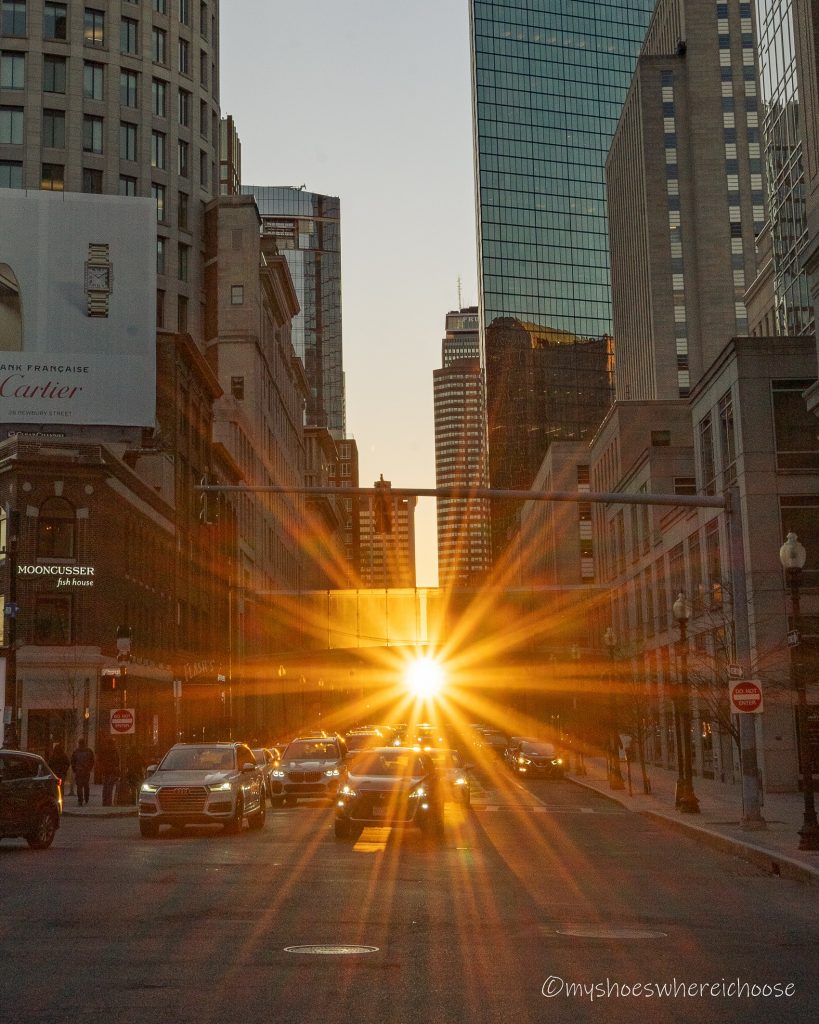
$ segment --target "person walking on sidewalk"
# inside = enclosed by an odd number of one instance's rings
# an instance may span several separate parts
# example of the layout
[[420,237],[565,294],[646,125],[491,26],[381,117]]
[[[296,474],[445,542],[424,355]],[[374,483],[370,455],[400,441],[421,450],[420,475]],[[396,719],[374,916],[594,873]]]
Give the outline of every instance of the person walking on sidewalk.
[[51,754],[48,759],[48,766],[57,777],[59,781],[60,791],[64,796],[64,781],[71,766],[71,762],[61,742],[55,742]]
[[112,806],[115,787],[120,775],[119,756],[113,741],[108,737],[102,737],[96,758],[97,777],[102,781],[102,806]]
[[89,797],[89,785],[91,773],[94,766],[95,758],[93,751],[87,747],[85,738],[80,738],[71,758],[71,767],[74,773],[74,777],[77,788],[78,806],[88,805]]

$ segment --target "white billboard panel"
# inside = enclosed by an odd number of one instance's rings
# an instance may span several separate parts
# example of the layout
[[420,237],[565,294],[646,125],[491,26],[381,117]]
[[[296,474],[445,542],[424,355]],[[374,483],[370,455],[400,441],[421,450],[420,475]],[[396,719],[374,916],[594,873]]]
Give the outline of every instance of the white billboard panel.
[[22,426],[26,424],[153,426],[155,418],[156,352],[156,208],[153,199],[4,189],[0,191],[0,424]]

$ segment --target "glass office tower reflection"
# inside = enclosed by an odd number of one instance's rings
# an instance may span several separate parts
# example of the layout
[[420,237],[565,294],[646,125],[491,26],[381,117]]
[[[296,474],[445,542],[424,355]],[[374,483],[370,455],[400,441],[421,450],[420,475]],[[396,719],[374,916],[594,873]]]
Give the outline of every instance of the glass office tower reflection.
[[605,195],[605,159],[654,4],[653,0],[613,0],[603,3],[556,0],[471,0],[473,107],[476,169],[481,323],[485,329],[496,317],[512,317],[581,337],[600,337],[612,331]]
[[242,193],[254,195],[262,220],[262,234],[275,239],[277,247],[287,260],[301,309],[292,326],[292,339],[295,350],[304,363],[311,390],[306,411],[306,425],[326,427],[339,436],[345,436],[345,394],[342,351],[340,220],[340,202],[338,198],[307,192],[303,188],[283,187],[243,186]]

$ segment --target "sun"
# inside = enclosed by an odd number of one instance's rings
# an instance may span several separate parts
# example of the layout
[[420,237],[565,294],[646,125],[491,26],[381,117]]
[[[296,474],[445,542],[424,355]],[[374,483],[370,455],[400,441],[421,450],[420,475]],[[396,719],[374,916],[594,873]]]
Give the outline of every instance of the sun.
[[444,674],[440,665],[432,658],[425,656],[418,658],[410,663],[405,671],[405,678],[408,689],[419,700],[434,698],[441,690],[444,679]]

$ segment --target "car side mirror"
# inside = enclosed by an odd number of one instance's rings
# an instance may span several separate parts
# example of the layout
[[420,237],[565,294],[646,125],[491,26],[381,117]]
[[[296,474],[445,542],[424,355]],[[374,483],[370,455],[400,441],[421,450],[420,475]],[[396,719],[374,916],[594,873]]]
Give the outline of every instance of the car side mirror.
[[256,770],[258,766],[254,763],[247,762],[242,765],[241,770],[242,773],[252,772]]
[[151,775],[156,772],[158,768],[158,764],[152,764],[146,767],[146,777]]

